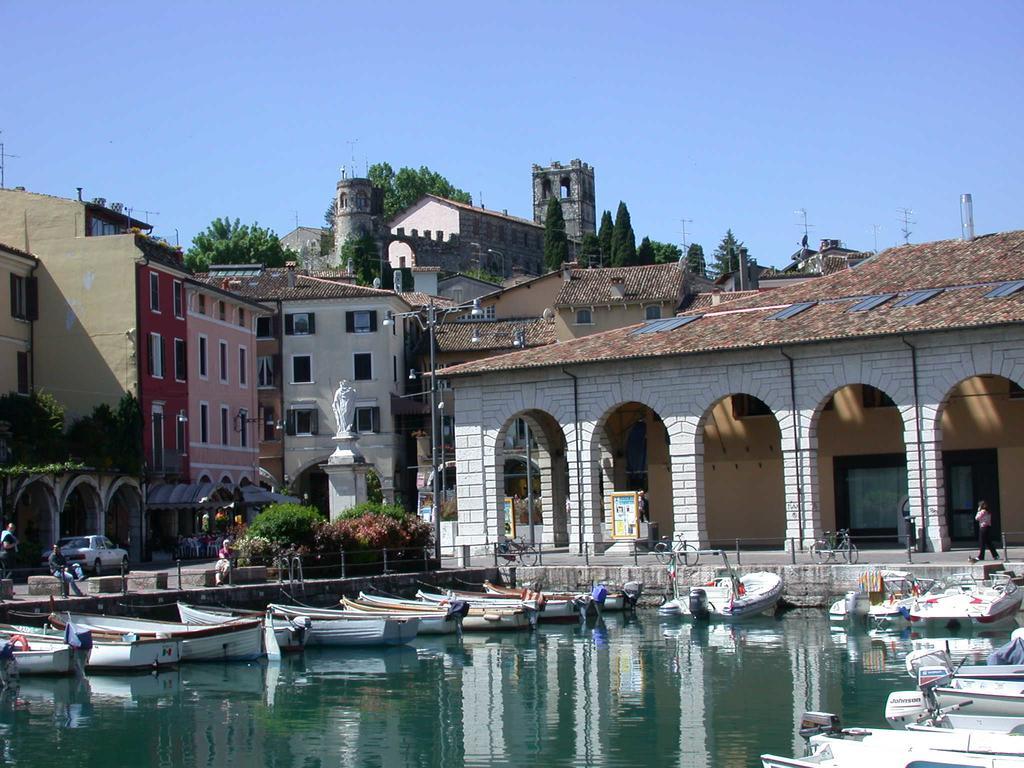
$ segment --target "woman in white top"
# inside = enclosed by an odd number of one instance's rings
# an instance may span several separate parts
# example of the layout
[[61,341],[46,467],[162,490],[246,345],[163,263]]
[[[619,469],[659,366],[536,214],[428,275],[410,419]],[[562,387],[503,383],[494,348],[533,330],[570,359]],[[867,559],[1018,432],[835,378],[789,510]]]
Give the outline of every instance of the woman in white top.
[[978,524],[979,536],[979,547],[978,560],[984,560],[986,548],[991,552],[993,560],[998,559],[998,553],[991,539],[992,516],[986,501],[982,500],[979,504],[978,510],[975,518]]

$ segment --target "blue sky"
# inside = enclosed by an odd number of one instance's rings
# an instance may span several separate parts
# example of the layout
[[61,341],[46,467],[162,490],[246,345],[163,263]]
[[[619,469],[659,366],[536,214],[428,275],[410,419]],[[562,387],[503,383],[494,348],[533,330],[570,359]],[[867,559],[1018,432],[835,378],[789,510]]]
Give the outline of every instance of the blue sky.
[[0,80],[0,139],[10,154],[5,183],[70,198],[81,185],[86,193],[150,212],[158,234],[186,244],[217,215],[258,222],[284,235],[296,223],[319,226],[342,165],[389,161],[394,167],[426,164],[491,207],[531,217],[530,164],[579,158],[595,166],[598,210],[627,201],[637,236],[679,243],[684,217],[689,238],[711,251],[729,226],[762,264],[782,264],[803,235],[795,209],[807,209],[811,241],[836,237],[859,249],[882,248],[902,240],[897,208],[913,209],[912,242],[959,236],[959,194],[972,192],[978,232],[1022,228],[1024,2],[790,3],[391,3],[321,2],[30,3],[0,0],[0,30],[5,74]]

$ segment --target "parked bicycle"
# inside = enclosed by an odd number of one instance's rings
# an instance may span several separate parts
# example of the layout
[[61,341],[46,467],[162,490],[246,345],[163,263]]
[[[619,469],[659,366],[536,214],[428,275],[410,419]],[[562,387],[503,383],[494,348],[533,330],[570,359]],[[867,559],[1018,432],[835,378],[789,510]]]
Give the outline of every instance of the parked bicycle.
[[518,538],[509,538],[496,544],[496,554],[508,562],[513,562],[517,561],[525,566],[533,566],[537,564],[539,559],[539,552],[537,546]]
[[823,536],[815,541],[811,547],[811,554],[818,563],[828,563],[837,561],[837,557],[841,557],[844,562],[851,564],[857,563],[859,556],[857,548],[853,543],[850,536],[849,529],[841,529],[834,532],[826,531]]
[[699,561],[699,550],[692,544],[686,542],[680,535],[669,541],[659,541],[655,546],[653,551],[659,563],[665,564],[674,558],[680,560],[688,567],[696,566]]

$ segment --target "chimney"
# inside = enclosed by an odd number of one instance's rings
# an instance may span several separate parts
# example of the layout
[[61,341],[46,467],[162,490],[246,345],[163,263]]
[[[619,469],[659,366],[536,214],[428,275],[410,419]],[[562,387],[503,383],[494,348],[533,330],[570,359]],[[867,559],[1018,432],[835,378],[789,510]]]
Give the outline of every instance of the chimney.
[[296,284],[295,267],[296,265],[294,261],[286,261],[287,285],[290,288],[294,288]]
[[613,299],[614,298],[623,299],[625,295],[625,279],[622,277],[612,277],[610,286]]
[[962,237],[963,241],[972,241],[975,236],[973,210],[973,202],[971,193],[966,193],[961,195],[961,215]]
[[749,290],[749,273],[748,250],[746,247],[740,247],[738,252],[739,254],[739,279],[738,290],[743,291]]
[[571,282],[572,276],[572,263],[567,262],[563,262],[562,267],[562,278],[565,283]]
[[721,301],[721,290],[717,288],[711,292],[711,305],[716,306],[720,305]]
[[76,187],[77,193],[77,198],[79,202],[82,202],[83,198],[82,196],[83,188],[81,187]]

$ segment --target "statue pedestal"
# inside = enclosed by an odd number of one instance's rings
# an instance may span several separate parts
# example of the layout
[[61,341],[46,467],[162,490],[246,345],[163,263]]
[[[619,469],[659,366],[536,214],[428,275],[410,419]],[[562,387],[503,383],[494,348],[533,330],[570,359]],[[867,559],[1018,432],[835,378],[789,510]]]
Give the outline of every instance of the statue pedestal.
[[331,521],[338,519],[343,512],[367,500],[366,474],[371,468],[356,446],[356,438],[353,434],[335,437],[337,447],[325,464],[321,465],[328,477],[329,487],[329,506]]

